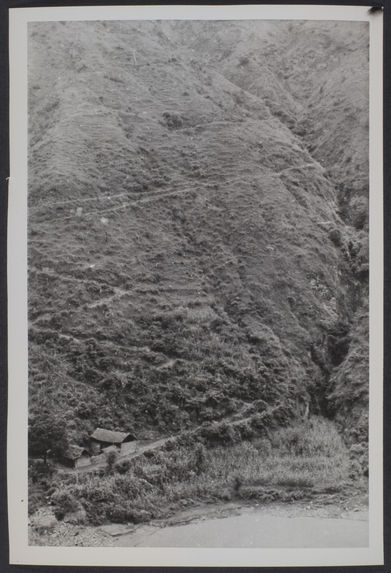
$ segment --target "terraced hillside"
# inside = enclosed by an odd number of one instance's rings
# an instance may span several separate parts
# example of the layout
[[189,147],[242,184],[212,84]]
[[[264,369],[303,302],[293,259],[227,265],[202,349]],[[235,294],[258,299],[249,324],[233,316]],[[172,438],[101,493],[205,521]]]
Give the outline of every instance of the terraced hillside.
[[44,409],[65,419],[69,439],[81,443],[95,426],[132,431],[141,437],[174,435],[207,423],[250,417],[270,409],[280,412],[278,425],[296,417],[308,403],[311,413],[331,417],[345,427],[347,439],[365,438],[368,384],[367,361],[367,319],[368,75],[367,30],[362,23],[162,22],[62,22],[30,24],[29,57],[29,378],[31,419]]

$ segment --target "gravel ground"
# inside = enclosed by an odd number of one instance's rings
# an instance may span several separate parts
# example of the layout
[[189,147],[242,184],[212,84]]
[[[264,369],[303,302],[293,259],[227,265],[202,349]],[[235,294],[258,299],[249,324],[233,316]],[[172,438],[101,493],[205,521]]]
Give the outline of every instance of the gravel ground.
[[29,544],[39,546],[81,546],[88,547],[113,545],[113,538],[99,528],[95,527],[69,523],[56,520],[52,511],[50,508],[42,508],[32,516],[29,522]]
[[90,527],[75,525],[64,523],[58,523],[52,532],[44,534],[39,534],[31,527],[29,527],[29,544],[39,546],[73,546],[92,547],[113,546],[113,538],[95,527]]

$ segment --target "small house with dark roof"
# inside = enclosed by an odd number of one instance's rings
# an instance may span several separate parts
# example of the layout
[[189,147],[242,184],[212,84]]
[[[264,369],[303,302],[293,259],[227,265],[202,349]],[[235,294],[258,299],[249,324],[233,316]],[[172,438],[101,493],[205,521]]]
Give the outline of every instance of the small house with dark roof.
[[77,468],[85,466],[90,465],[91,461],[90,457],[90,453],[84,448],[74,444],[70,444],[67,449],[62,456],[61,462],[68,467]]
[[106,448],[114,446],[120,450],[123,443],[124,444],[135,440],[136,439],[134,435],[130,433],[97,428],[93,433],[90,438],[91,450],[94,455],[98,454],[102,451],[106,451]]

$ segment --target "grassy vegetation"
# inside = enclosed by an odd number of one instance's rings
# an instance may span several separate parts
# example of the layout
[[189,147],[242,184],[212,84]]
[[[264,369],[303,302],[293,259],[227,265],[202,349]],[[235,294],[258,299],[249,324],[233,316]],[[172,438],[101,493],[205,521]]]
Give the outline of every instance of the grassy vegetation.
[[112,469],[103,470],[95,475],[83,474],[57,479],[51,490],[51,500],[58,515],[84,507],[89,523],[99,524],[106,521],[123,522],[138,522],[169,515],[176,509],[201,502],[255,499],[264,503],[275,501],[285,502],[303,499],[313,499],[319,493],[342,493],[353,477],[359,482],[360,478],[354,473],[348,451],[332,423],[324,419],[315,418],[305,423],[297,423],[292,427],[276,430],[268,437],[263,437],[227,446],[209,447],[194,439],[186,445],[170,444],[160,451],[149,453],[136,459],[120,462]]

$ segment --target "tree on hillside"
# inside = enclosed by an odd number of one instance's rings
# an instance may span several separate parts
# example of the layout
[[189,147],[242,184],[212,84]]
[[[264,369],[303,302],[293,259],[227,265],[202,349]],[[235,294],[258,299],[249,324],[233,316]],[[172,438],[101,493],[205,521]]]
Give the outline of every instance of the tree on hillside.
[[47,411],[44,411],[39,414],[30,420],[28,431],[29,454],[43,457],[45,464],[47,463],[47,457],[49,454],[55,457],[58,457],[65,452],[68,446],[66,431],[66,423],[64,419],[60,417],[56,417]]

